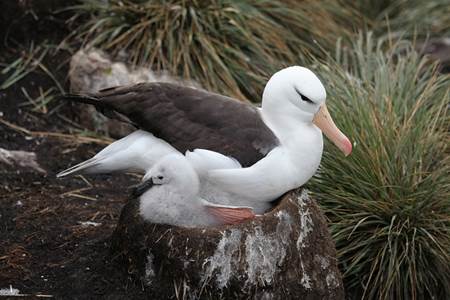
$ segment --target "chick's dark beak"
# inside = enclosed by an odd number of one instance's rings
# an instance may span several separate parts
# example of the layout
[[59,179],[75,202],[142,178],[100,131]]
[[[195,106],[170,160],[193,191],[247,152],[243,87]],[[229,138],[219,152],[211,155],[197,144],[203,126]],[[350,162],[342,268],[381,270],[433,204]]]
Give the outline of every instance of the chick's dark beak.
[[133,198],[135,198],[139,197],[145,193],[147,191],[154,186],[154,184],[152,180],[152,178],[149,179],[141,183],[137,185],[136,185],[131,188],[131,194]]

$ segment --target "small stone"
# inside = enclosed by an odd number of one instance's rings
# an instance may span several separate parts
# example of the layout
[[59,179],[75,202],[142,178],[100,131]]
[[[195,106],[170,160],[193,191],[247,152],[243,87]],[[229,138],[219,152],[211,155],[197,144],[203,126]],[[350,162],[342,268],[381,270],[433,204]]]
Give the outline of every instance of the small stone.
[[41,167],[37,161],[36,153],[27,151],[15,150],[9,150],[0,148],[0,162],[12,166],[17,166],[28,169],[31,169],[38,172],[42,174],[48,173]]
[[101,225],[103,224],[95,222],[89,221],[81,222],[80,220],[78,223],[83,227],[91,227],[89,226],[96,227]]

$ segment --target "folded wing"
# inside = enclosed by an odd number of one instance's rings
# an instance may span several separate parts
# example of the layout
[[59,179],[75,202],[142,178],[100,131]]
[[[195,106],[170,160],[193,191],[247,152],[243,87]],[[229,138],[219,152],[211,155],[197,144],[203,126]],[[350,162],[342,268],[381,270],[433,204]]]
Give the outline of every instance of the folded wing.
[[242,166],[250,166],[262,158],[271,150],[278,145],[278,140],[271,130],[264,123],[257,108],[224,96],[197,89],[191,88],[169,83],[144,83],[126,87],[110,88],[89,96],[69,95],[65,97],[70,100],[92,104],[99,110],[110,116],[123,120],[127,120],[140,128],[151,133],[167,142],[183,154],[188,150],[203,149],[214,151],[237,159]]

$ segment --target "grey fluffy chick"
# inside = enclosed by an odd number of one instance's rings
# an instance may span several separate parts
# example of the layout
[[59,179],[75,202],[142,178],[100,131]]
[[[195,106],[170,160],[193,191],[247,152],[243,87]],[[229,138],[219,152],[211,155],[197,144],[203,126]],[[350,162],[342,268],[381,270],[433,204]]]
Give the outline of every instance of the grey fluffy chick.
[[139,211],[144,220],[154,223],[158,223],[174,225],[184,227],[193,227],[212,226],[224,224],[236,224],[255,217],[253,210],[249,207],[221,205],[211,203],[199,197],[200,184],[198,176],[193,168],[183,155],[179,154],[169,154],[156,163],[145,175],[142,183],[135,187],[133,193],[133,197],[139,197],[140,202],[139,207]]

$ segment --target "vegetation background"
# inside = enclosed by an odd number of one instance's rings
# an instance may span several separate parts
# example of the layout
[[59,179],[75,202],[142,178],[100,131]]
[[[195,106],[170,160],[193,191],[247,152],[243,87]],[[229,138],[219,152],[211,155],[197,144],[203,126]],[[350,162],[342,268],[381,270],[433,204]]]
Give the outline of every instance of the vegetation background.
[[[27,100],[20,106],[44,118],[64,108],[53,99],[67,87],[63,74],[65,61],[58,63],[58,57],[67,57],[82,47],[97,47],[133,65],[146,66],[157,72],[166,71],[172,75],[196,81],[209,90],[233,96],[242,100],[259,101],[265,83],[272,73],[282,67],[295,64],[307,66],[316,71],[327,89],[329,106],[337,123],[354,142],[354,154],[344,159],[331,145],[327,146],[319,172],[308,186],[326,212],[335,241],[348,297],[356,299],[448,299],[450,295],[450,219],[448,107],[450,98],[450,78],[447,73],[450,67],[450,4],[448,0],[421,1],[417,0],[350,1],[344,0],[167,0],[109,0],[47,1],[29,0],[6,6],[1,10],[2,50],[0,90],[15,90]],[[51,84],[28,89],[20,84],[34,74],[46,77]],[[87,132],[75,126],[73,134],[103,142],[108,140],[92,132]]]

